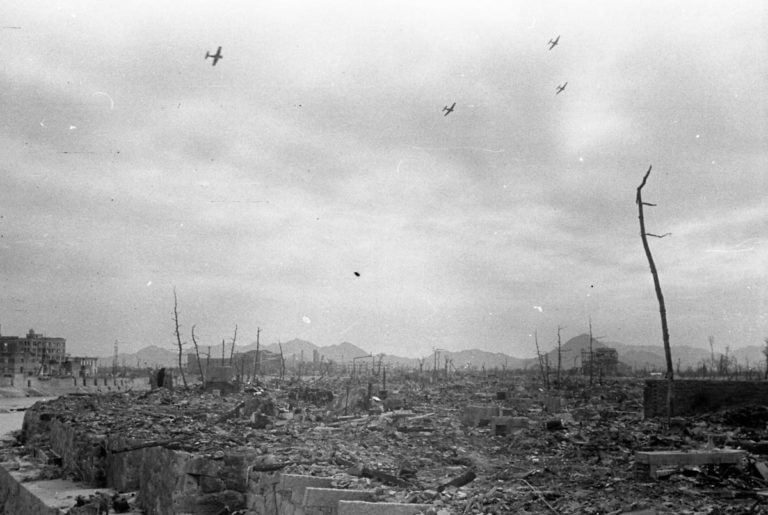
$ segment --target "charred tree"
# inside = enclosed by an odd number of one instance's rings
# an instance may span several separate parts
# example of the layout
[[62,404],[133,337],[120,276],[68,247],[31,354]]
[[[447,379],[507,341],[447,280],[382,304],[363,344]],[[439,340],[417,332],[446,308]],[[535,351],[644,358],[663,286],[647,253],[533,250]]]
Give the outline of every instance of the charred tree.
[[185,389],[187,389],[187,383],[183,367],[182,359],[183,353],[183,344],[181,340],[180,333],[178,310],[177,296],[175,288],[173,289],[174,299],[174,309],[173,309],[175,329],[175,334],[177,342],[178,350],[178,357],[179,369],[183,384]]
[[589,385],[591,386],[593,385],[593,381],[594,373],[593,375],[594,364],[593,341],[594,340],[593,336],[591,320],[591,315],[589,321]]
[[663,343],[667,368],[667,379],[668,383],[667,400],[667,413],[668,421],[672,414],[672,392],[674,375],[666,313],[666,309],[657,270],[651,252],[648,242],[648,236],[662,238],[670,234],[668,233],[660,236],[652,233],[647,233],[645,228],[643,206],[656,206],[642,201],[642,189],[645,185],[652,169],[650,165],[637,189],[636,202],[638,209],[638,214],[640,229],[640,233],[645,254],[648,261],[658,302],[661,321]]
[[236,323],[234,330],[234,336],[233,334],[231,349],[229,361],[229,365],[232,366],[233,364],[234,355],[235,351],[235,346],[238,328]]
[[549,387],[547,377],[544,370],[544,359],[540,351],[538,343],[537,334],[536,329],[534,332],[534,336],[537,355],[538,360],[539,364],[541,377],[548,390]]
[[205,375],[200,358],[199,347],[194,332],[195,328],[194,324],[191,329],[191,335],[194,347],[197,362],[203,388],[205,388]]

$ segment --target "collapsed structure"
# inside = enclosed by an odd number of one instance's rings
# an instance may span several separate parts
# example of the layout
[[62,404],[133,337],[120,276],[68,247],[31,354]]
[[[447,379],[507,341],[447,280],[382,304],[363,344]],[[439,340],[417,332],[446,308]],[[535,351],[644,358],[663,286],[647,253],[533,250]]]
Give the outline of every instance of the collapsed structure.
[[[762,477],[759,442],[768,440],[765,422],[747,431],[722,414],[692,419],[673,419],[672,433],[663,429],[665,421],[643,417],[642,382],[623,380],[593,386],[565,381],[562,390],[546,390],[530,376],[456,376],[444,382],[391,378],[386,392],[366,380],[332,377],[301,382],[280,382],[275,379],[222,396],[222,392],[159,388],[149,391],[67,396],[29,408],[17,446],[3,449],[0,498],[6,499],[5,513],[76,513],[85,506],[124,500],[130,508],[147,514],[280,515],[538,513],[645,513],[719,510],[723,513],[740,513],[759,502],[768,482],[768,468]],[[9,504],[26,496],[9,490],[10,477],[27,478],[26,489],[55,476],[109,490],[74,507],[74,495],[51,511]],[[681,483],[696,493],[681,493]],[[684,482],[665,480],[671,477],[686,477]],[[741,449],[752,441],[751,454]]]

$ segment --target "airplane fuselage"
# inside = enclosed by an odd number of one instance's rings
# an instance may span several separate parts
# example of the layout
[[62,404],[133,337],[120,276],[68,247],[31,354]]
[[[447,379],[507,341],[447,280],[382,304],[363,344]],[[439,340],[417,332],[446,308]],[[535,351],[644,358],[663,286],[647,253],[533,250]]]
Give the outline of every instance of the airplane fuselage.
[[221,54],[221,47],[218,47],[217,52],[214,54],[210,54],[210,52],[206,52],[206,54],[205,59],[212,58],[213,60],[212,66],[215,66],[219,60],[224,58]]

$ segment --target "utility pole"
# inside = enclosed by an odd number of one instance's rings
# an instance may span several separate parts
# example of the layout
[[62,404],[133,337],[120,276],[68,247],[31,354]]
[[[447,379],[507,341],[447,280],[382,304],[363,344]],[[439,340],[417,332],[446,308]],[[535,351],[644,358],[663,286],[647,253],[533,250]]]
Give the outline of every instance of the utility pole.
[[254,363],[254,377],[260,373],[260,334],[261,330],[260,327],[257,327],[257,332],[256,353],[256,357]]
[[437,368],[438,352],[433,346],[433,381],[437,382],[436,381],[437,379]]
[[557,374],[557,383],[559,389],[561,385],[561,353],[562,355],[561,346],[561,326],[558,325],[557,329],[558,347],[558,351]]
[[118,340],[116,339],[114,343],[113,361],[112,366],[112,374],[114,378],[117,374],[118,364]]

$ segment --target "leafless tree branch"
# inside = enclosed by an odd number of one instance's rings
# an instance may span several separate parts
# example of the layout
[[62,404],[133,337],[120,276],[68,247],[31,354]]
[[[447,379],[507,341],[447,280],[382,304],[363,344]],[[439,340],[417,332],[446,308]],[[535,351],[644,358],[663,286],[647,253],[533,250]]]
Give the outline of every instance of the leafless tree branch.
[[203,387],[205,387],[205,376],[201,362],[200,357],[198,344],[196,340],[195,333],[195,325],[193,325],[191,329],[191,335],[193,343],[197,361]]
[[178,310],[177,296],[176,291],[174,286],[173,292],[174,296],[174,311],[173,309],[175,328],[175,333],[177,341],[178,349],[178,357],[179,369],[185,389],[189,388],[188,387],[186,379],[184,372],[182,360],[183,350],[183,344],[181,340],[180,333]]
[[668,382],[667,401],[667,413],[668,423],[672,415],[672,384],[674,375],[673,364],[670,346],[665,304],[656,267],[651,252],[648,242],[645,227],[643,210],[642,189],[645,185],[653,166],[649,166],[649,168],[645,174],[641,183],[637,189],[636,198],[636,202],[638,206],[640,231],[642,242],[646,257],[648,261],[653,280],[659,306],[662,330],[662,335],[667,367],[667,378]]

